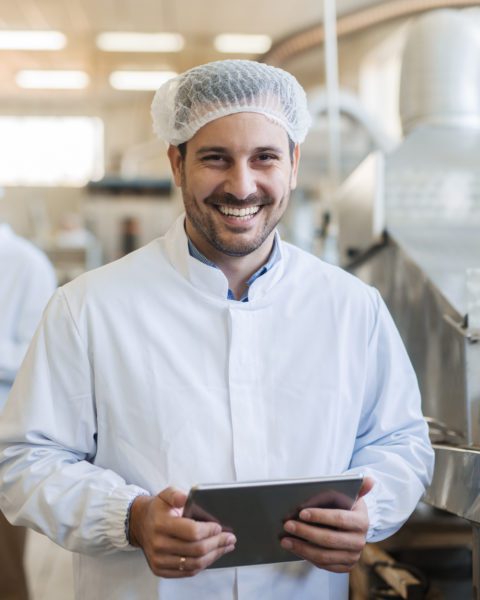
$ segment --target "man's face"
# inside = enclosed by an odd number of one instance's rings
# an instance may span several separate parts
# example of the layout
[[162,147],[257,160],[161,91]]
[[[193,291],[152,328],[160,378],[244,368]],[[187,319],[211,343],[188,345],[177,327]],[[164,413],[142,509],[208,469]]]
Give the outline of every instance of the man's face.
[[272,242],[273,231],[286,209],[291,190],[295,187],[299,155],[298,145],[291,160],[287,133],[283,128],[257,113],[237,113],[213,121],[202,127],[188,143],[186,157],[182,159],[177,148],[171,146],[168,151],[176,184],[181,187],[186,213],[186,230],[193,242],[205,255],[213,260],[219,253],[223,256],[245,256]]

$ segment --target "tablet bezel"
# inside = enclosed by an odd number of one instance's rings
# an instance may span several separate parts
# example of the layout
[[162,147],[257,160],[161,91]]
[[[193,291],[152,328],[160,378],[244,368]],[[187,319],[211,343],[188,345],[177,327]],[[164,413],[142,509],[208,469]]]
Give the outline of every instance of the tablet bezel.
[[363,474],[327,477],[236,482],[221,484],[201,484],[191,487],[183,513],[184,517],[200,521],[211,521],[219,523],[224,531],[233,532],[237,538],[237,543],[234,551],[225,555],[208,568],[221,568],[268,564],[301,560],[299,557],[282,548],[279,540],[287,535],[283,528],[283,524],[287,519],[298,518],[299,511],[308,507],[339,508],[348,510],[352,508],[358,496],[363,480]]

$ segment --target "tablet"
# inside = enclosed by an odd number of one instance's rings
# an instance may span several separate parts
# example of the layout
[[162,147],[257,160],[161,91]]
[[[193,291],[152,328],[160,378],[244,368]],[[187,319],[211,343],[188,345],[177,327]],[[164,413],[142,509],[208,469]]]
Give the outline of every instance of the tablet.
[[357,497],[363,481],[363,475],[266,481],[238,482],[227,484],[204,484],[191,488],[182,516],[200,521],[210,521],[219,523],[224,531],[233,532],[237,539],[236,549],[222,557],[208,568],[234,567],[303,560],[281,547],[280,540],[289,534],[283,530],[283,524],[290,519],[298,519],[300,510],[308,507],[351,509]]

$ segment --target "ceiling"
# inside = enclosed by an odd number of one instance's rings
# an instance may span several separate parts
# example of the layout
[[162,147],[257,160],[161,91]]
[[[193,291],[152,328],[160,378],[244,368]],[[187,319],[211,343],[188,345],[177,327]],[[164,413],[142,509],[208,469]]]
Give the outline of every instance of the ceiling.
[[[213,37],[220,33],[257,33],[268,34],[276,41],[296,31],[310,27],[322,20],[323,4],[318,0],[298,0],[296,2],[277,0],[26,0],[1,0],[0,29],[52,29],[61,31],[68,36],[68,45],[63,51],[53,52],[1,51],[0,99],[19,97],[20,91],[15,82],[15,74],[22,69],[82,69],[87,71],[92,79],[88,93],[112,96],[116,93],[108,86],[108,74],[118,68],[142,69],[172,69],[180,72],[197,64],[228,57],[237,58],[255,58],[255,56],[218,54],[213,45]],[[106,53],[97,49],[94,42],[96,34],[102,31],[179,32],[185,36],[186,44],[183,52],[163,54],[140,54]],[[337,0],[337,14],[342,15],[362,7],[379,4],[379,0]],[[40,94],[46,96],[45,92],[21,91],[22,97]]]
[[[298,0],[294,3],[275,0],[227,0],[223,1],[215,0],[61,0],[2,0],[0,18],[0,28],[59,29],[79,37],[91,35],[102,30],[175,31],[194,36],[210,36],[225,31],[247,33],[266,33],[275,37],[283,35],[321,20],[323,8],[319,0]],[[377,0],[337,0],[338,14],[344,14],[357,8],[382,3]]]

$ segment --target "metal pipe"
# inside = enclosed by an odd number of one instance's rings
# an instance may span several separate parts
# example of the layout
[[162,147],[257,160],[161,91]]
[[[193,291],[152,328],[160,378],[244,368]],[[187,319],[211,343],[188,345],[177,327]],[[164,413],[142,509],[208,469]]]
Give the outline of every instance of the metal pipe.
[[[338,18],[337,27],[338,37],[355,33],[396,19],[407,18],[420,13],[436,9],[447,8],[478,7],[478,0],[390,0],[390,2],[354,11]],[[272,65],[282,66],[295,56],[317,47],[324,42],[325,33],[323,24],[316,24],[306,29],[290,35],[274,44],[271,49],[259,59]]]
[[328,129],[329,150],[328,154],[329,160],[330,192],[335,191],[339,183],[340,175],[340,121],[339,98],[338,69],[337,34],[336,29],[336,0],[324,0],[325,59],[327,103]]

